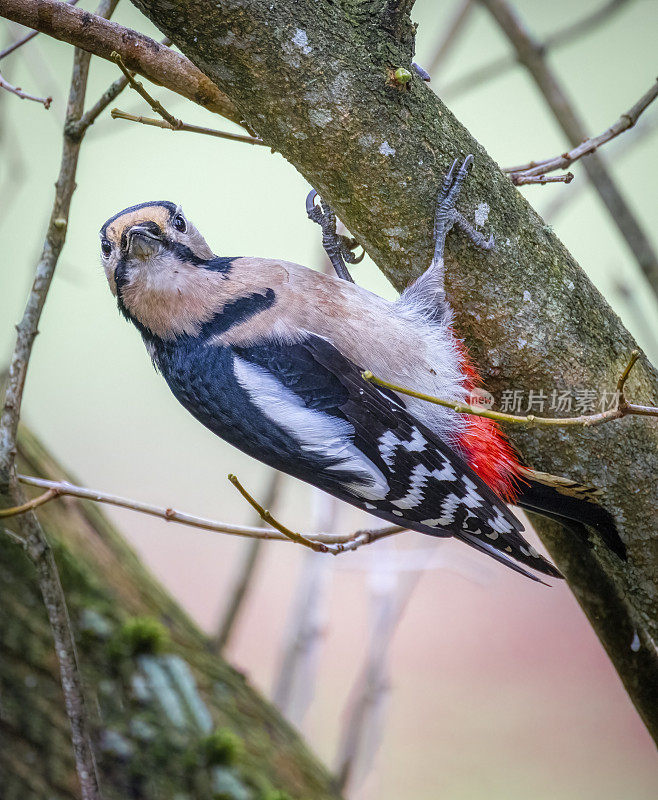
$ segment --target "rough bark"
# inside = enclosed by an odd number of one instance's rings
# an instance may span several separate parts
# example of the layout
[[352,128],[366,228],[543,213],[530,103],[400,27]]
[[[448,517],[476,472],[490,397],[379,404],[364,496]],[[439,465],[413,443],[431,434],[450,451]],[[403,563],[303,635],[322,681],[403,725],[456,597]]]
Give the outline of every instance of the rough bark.
[[[289,798],[339,798],[326,771],[308,752],[303,743],[282,717],[247,685],[243,676],[210,652],[209,641],[141,565],[139,560],[95,505],[64,498],[42,508],[38,515],[54,548],[76,635],[88,703],[94,715],[95,743],[104,800],[221,798],[225,800],[269,800]],[[0,791],[3,800],[63,800],[80,796],[52,638],[32,565],[19,545],[3,534],[0,539]],[[19,469],[58,480],[68,477],[28,431],[22,430],[19,445]]]
[[[586,389],[611,392],[635,342],[569,253],[469,133],[416,74],[403,86],[394,81],[398,66],[411,70],[414,31],[407,14],[410,4],[391,0],[277,3],[252,0],[182,0],[174,4],[157,0],[132,0],[235,104],[248,125],[274,148],[282,153],[335,208],[387,276],[401,289],[430,262],[433,203],[443,173],[455,158],[474,152],[475,165],[460,202],[470,216],[478,203],[486,202],[490,212],[484,228],[493,230],[498,246],[492,254],[479,253],[458,233],[449,237],[447,259],[449,296],[457,312],[456,328],[466,340],[488,386],[498,399],[503,388],[539,391]],[[628,563],[621,563],[595,539],[591,549],[540,522],[538,528],[599,635],[648,728],[658,739],[658,655],[653,642],[658,641],[658,426],[655,420],[627,419],[619,423],[583,430],[510,430],[510,435],[530,466],[601,487],[629,550]],[[628,382],[628,398],[653,405],[658,401],[658,374],[643,357]]]

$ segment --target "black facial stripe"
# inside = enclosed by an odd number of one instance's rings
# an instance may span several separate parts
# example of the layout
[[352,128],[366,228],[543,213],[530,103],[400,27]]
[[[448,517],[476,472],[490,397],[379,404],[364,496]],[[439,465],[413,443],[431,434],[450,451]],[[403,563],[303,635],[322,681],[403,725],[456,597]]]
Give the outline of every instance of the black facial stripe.
[[199,257],[188,247],[178,242],[173,242],[169,240],[165,240],[166,247],[181,261],[213,271],[224,273],[228,273],[231,269],[232,263],[235,257],[215,257],[211,259],[203,259]]
[[202,325],[199,332],[199,338],[206,339],[225,333],[233,327],[266,310],[274,305],[276,298],[275,291],[269,287],[264,294],[254,293],[236,300],[226,305],[207,322]]
[[117,263],[114,272],[114,277],[117,290],[117,295],[120,295],[122,288],[127,284],[127,277],[128,263],[125,258],[121,258]]
[[125,214],[145,208],[152,207],[163,207],[170,211],[172,215],[176,212],[177,205],[169,201],[150,201],[126,208],[114,215],[105,222],[100,231],[101,235],[104,236],[108,226],[117,219]]

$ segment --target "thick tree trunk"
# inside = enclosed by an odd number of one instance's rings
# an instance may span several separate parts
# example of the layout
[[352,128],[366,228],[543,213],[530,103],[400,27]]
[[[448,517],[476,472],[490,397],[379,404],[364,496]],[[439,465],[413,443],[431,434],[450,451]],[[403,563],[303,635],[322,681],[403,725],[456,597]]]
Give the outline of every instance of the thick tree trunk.
[[[460,202],[470,217],[478,203],[485,231],[492,230],[497,243],[495,253],[479,253],[459,233],[449,237],[447,262],[450,298],[457,312],[457,330],[464,336],[490,390],[499,400],[503,389],[542,392],[581,389],[612,393],[635,342],[568,252],[470,134],[415,73],[407,84],[396,83],[393,75],[399,66],[411,71],[414,30],[407,14],[412,3],[399,0],[360,0],[276,2],[261,0],[179,0],[133,0],[230,99],[251,128],[299,169],[335,209],[393,283],[401,289],[429,264],[434,200],[443,173],[455,159],[474,152],[475,165]],[[596,540],[592,549],[541,522],[539,531],[599,635],[647,726],[658,740],[658,536],[658,426],[655,419],[628,418],[620,422],[589,429],[533,430],[513,428],[509,434],[530,466],[604,488],[603,502],[615,516],[630,554],[623,564]],[[658,375],[643,357],[627,383],[629,400],[655,405],[658,401]]]
[[[89,708],[92,713],[104,800],[152,800],[214,798],[257,800],[293,798],[338,798],[330,777],[279,713],[246,684],[244,677],[211,652],[209,642],[148,572],[95,505],[62,498],[39,509],[40,518],[54,548],[75,631]],[[52,638],[33,567],[19,545],[2,534],[0,544],[0,794],[3,800],[63,800],[80,796]],[[27,430],[21,431],[19,469],[58,481],[68,477]]]

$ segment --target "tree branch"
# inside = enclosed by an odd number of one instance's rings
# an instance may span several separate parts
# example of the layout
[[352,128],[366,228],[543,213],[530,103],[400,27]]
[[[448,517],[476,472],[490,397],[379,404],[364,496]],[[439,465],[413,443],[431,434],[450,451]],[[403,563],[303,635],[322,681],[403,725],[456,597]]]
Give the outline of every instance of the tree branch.
[[[515,50],[519,61],[528,71],[567,138],[574,148],[588,138],[585,127],[567,95],[548,65],[540,44],[534,40],[506,0],[478,0],[486,7],[507,37]],[[658,257],[644,231],[612,179],[605,164],[596,153],[591,153],[589,158],[582,163],[592,184],[609,213],[611,218],[633,254],[654,293],[658,298]]]
[[[173,522],[204,530],[260,540],[293,541],[290,536],[280,531],[262,527],[235,525],[216,521],[168,508],[145,503],[100,491],[74,485],[66,481],[52,481],[25,475],[18,475],[19,482],[32,486],[53,490],[54,494],[43,503],[61,496],[71,496],[82,499],[128,509]],[[318,533],[303,534],[304,539],[324,548],[323,552],[341,553],[406,530],[394,524],[377,529],[360,529],[350,534]]]
[[[542,51],[546,56],[550,52],[574,41],[584,35],[592,32],[598,27],[608,21],[614,14],[630,4],[631,0],[608,0],[592,12],[587,12],[581,19],[560,28],[550,35],[539,45]],[[504,55],[472,70],[441,88],[441,96],[446,99],[460,95],[469,90],[482,85],[498,77],[515,68],[519,62],[514,56]]]
[[430,75],[435,75],[444,62],[456,43],[460,34],[463,30],[475,6],[474,0],[458,0],[452,16],[448,22],[437,45],[435,53],[426,69]]
[[5,80],[0,73],[0,88],[1,88],[17,96],[21,99],[24,99],[36,102],[44,105],[45,109],[48,110],[52,102],[52,97],[43,98],[32,95],[25,92],[19,87],[14,86]]
[[511,174],[510,179],[515,186],[538,184],[536,185],[544,185],[548,183],[562,183],[569,184],[573,180],[574,176],[571,172],[564,174],[551,176],[545,175],[528,175],[524,173],[520,174],[519,173]]
[[658,79],[645,94],[607,130],[598,136],[587,139],[572,150],[553,158],[545,159],[541,161],[532,161],[527,164],[503,169],[504,172],[508,173],[515,184],[519,186],[518,177],[541,176],[553,171],[566,168],[583,157],[592,154],[600,147],[634,126],[641,115],[658,96]]
[[55,0],[0,0],[0,15],[87,51],[110,61],[112,51],[118,52],[129,69],[139,73],[154,83],[163,86],[232,121],[241,124],[241,115],[224,94],[199,70],[186,58],[144,35],[85,11]]
[[[33,30],[28,33],[5,48],[0,53],[0,60],[1,60],[29,42],[39,34],[39,31]],[[66,3],[70,5],[76,5],[80,0],[65,0]]]
[[[232,589],[229,594],[228,604],[217,627],[217,631],[213,639],[213,644],[217,653],[221,653],[226,647],[235,628],[236,623],[252,584],[256,569],[262,550],[262,540],[256,538],[246,544],[243,560],[237,572]],[[280,490],[283,474],[277,470],[272,470],[266,492],[265,505],[268,509],[274,507]],[[265,523],[259,516],[257,522],[257,527],[262,528]]]
[[178,124],[174,127],[165,120],[161,120],[133,115],[116,108],[111,111],[111,119],[116,119],[139,123],[150,126],[172,131],[191,132],[206,135],[213,137],[255,145],[269,146],[260,139],[246,135],[241,135],[204,127],[188,124],[178,120]]
[[[36,501],[27,501],[16,480],[15,459],[17,448],[17,433],[27,369],[42,312],[58,259],[65,241],[81,143],[88,126],[79,126],[83,114],[90,59],[90,53],[76,49],[64,127],[62,154],[53,207],[42,253],[22,320],[17,327],[17,338],[8,373],[4,404],[0,418],[0,499],[3,505],[14,503],[10,513],[20,512],[18,519],[18,533],[35,568],[53,636],[55,650],[59,665],[63,695],[71,729],[71,741],[83,800],[100,800],[101,796],[91,740],[91,726],[85,704],[75,645],[66,603],[53,553],[33,509],[56,496],[58,491],[51,489]],[[117,0],[102,0],[98,10],[102,17],[112,15]]]

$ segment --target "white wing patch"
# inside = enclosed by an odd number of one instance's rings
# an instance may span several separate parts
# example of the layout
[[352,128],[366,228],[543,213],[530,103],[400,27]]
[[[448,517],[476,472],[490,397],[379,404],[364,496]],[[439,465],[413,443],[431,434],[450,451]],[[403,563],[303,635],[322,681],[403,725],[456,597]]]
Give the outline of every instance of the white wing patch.
[[[509,533],[513,530],[513,526],[504,517],[499,509],[495,507],[494,512],[494,517],[489,523],[494,532],[501,534]],[[495,538],[494,536],[490,536],[491,539]]]
[[394,452],[397,446],[401,445],[402,441],[399,439],[389,430],[382,434],[378,440],[378,445],[382,459],[388,467],[392,467],[394,460]]
[[234,356],[234,373],[239,384],[248,393],[251,400],[267,418],[289,434],[299,445],[301,449],[338,462],[326,469],[350,471],[357,476],[357,480],[344,486],[359,496],[371,500],[382,500],[390,490],[383,473],[353,444],[354,429],[348,422],[334,418],[320,411],[309,409],[295,393],[286,387],[265,369],[251,364],[240,357]]
[[434,519],[429,519],[421,521],[421,524],[431,527],[440,527],[447,526],[454,522],[454,513],[461,503],[461,499],[453,494],[448,494],[444,500],[441,509],[441,516]]
[[461,502],[469,508],[476,508],[482,505],[482,497],[478,494],[476,485],[466,476],[462,476],[462,481],[466,491],[466,493]]
[[417,428],[414,428],[412,432],[412,439],[410,442],[404,441],[403,445],[406,450],[410,452],[418,452],[423,451],[428,444],[426,440],[418,430]]
[[399,499],[391,502],[392,505],[402,509],[410,509],[415,507],[421,503],[424,497],[424,488],[427,484],[429,478],[442,481],[449,480],[454,480],[456,477],[455,472],[449,462],[445,461],[442,469],[429,470],[422,464],[417,465],[412,471],[409,480],[409,489],[406,495]]
[[424,495],[423,488],[425,487],[427,480],[431,473],[423,464],[418,464],[412,471],[409,482],[409,489],[406,495],[399,499],[390,503],[400,509],[407,509],[414,508],[422,502]]

